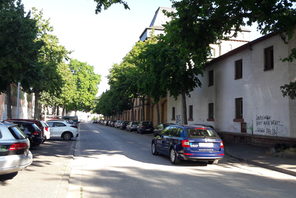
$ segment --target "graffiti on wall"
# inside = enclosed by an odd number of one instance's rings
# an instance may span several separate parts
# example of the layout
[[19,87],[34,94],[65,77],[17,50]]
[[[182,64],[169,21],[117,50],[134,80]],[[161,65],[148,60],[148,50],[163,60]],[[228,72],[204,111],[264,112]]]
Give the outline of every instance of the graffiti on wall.
[[255,122],[255,128],[254,132],[257,134],[264,135],[279,136],[283,136],[286,132],[285,128],[283,124],[280,120],[273,119],[271,116],[267,115],[256,115]]

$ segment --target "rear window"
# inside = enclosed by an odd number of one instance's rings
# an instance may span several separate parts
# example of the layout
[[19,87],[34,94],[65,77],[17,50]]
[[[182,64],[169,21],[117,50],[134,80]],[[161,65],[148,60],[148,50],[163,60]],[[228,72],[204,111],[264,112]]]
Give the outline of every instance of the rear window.
[[194,128],[189,128],[191,129],[187,129],[188,137],[191,138],[196,138],[211,137],[215,137],[215,138],[219,137],[217,133],[213,130],[212,129]]
[[9,130],[16,140],[17,139],[25,139],[26,137],[26,135],[22,132],[24,131],[22,131],[17,127],[9,127]]

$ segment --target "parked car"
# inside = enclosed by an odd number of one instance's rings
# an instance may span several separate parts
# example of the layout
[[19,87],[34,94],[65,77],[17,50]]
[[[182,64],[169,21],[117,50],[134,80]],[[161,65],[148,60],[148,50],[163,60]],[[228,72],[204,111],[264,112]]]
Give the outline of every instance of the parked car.
[[123,121],[120,125],[120,129],[125,130],[127,125],[128,125],[129,122],[127,121]]
[[78,116],[63,116],[62,119],[67,121],[71,124],[78,126],[79,120],[78,121]]
[[17,174],[17,172],[25,168],[31,164],[33,158],[32,154],[29,149],[30,145],[30,141],[29,141],[24,133],[14,124],[7,122],[0,122],[0,180],[4,180],[11,179]]
[[176,125],[173,123],[161,123],[155,127],[154,130],[154,135],[158,134],[168,126],[172,125]]
[[132,131],[137,131],[137,128],[139,123],[137,122],[132,121],[128,123],[126,127],[126,130],[131,132]]
[[49,125],[51,132],[51,138],[61,138],[65,140],[72,140],[70,139],[75,138],[79,135],[77,127],[74,126],[65,121],[59,120],[50,120],[52,121],[47,121],[48,126]]
[[17,120],[17,119],[15,120],[11,119],[6,121],[16,124],[27,136],[30,141],[30,144],[33,146],[38,146],[42,143],[44,142],[44,138],[45,138],[42,131],[35,123],[31,121],[21,120],[22,119]]
[[201,161],[206,162],[210,164],[214,163],[218,163],[219,160],[223,158],[224,154],[224,146],[222,141],[214,129],[200,125],[188,126],[172,125],[165,128],[161,133],[156,135],[153,139],[151,145],[151,151],[153,155],[161,154],[168,155],[170,159],[171,163],[176,164],[180,162],[180,160]]
[[40,121],[40,122],[42,125],[41,129],[42,129],[45,137],[45,141],[46,140],[50,139],[50,128],[48,124],[44,121]]
[[144,133],[148,132],[151,133],[154,131],[153,125],[152,122],[148,121],[142,121],[142,123],[141,121],[137,127],[137,132],[141,134]]
[[46,123],[45,121],[30,119],[9,119],[5,121],[26,121],[35,123],[42,131],[42,133],[43,143],[46,139],[47,141],[50,137],[50,131],[49,127]]

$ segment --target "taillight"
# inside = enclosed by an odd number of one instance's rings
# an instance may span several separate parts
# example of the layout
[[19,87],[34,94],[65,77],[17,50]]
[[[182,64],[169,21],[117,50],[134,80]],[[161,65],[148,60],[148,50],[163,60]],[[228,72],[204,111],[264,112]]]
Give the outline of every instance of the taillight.
[[190,147],[190,145],[189,140],[183,140],[181,141],[182,147]]
[[10,151],[21,150],[29,148],[28,147],[27,143],[17,143],[10,145],[9,149]]
[[49,131],[49,127],[45,127],[45,130],[48,131]]
[[222,141],[220,143],[220,148],[224,148],[224,145]]
[[36,131],[31,134],[35,135],[39,135],[41,133],[38,131]]

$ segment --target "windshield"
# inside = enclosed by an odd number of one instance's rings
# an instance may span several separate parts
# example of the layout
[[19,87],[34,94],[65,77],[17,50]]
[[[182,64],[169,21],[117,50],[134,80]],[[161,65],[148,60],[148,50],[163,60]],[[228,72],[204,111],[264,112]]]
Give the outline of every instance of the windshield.
[[189,138],[193,138],[210,137],[219,137],[217,133],[212,129],[202,128],[189,128],[191,129],[187,129],[188,136]]

